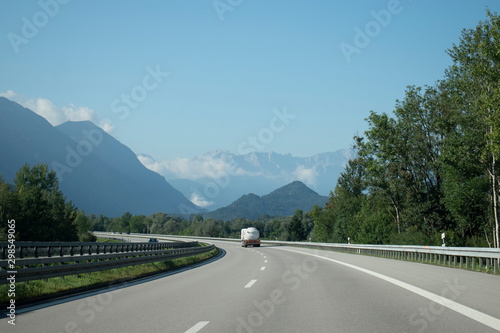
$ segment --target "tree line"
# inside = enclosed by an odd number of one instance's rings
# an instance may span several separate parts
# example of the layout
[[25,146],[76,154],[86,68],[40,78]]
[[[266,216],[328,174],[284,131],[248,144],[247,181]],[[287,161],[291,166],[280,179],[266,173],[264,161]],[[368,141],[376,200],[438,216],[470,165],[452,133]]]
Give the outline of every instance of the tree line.
[[371,112],[367,120],[369,128],[362,136],[355,136],[353,145],[354,157],[349,161],[324,209],[316,208],[314,213],[318,240],[332,242],[345,242],[348,237],[360,243],[441,245],[441,234],[445,233],[446,246],[482,246],[499,247],[499,216],[498,207],[500,190],[498,157],[500,152],[500,17],[487,10],[487,19],[474,29],[463,30],[459,44],[446,51],[454,63],[444,72],[444,77],[433,86],[418,87],[409,85],[403,100],[397,102],[391,115]]
[[268,215],[263,215],[256,219],[252,220],[245,218],[239,218],[228,221],[224,221],[220,219],[206,218],[199,215],[195,215],[190,218],[184,218],[164,213],[156,213],[148,216],[142,215],[133,215],[127,212],[120,217],[109,218],[102,215],[97,216],[92,214],[87,217],[94,231],[103,231],[119,233],[140,233],[174,235],[231,238],[239,238],[241,229],[251,227],[255,227],[261,232],[261,238],[265,239],[291,241],[299,241],[309,239],[307,238],[315,239],[314,228],[314,222],[309,213],[297,209],[292,217],[275,217]]

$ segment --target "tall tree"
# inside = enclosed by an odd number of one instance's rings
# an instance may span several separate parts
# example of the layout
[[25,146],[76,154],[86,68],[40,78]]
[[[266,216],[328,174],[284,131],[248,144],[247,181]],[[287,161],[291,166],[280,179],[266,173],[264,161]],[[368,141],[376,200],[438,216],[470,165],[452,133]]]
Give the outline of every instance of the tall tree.
[[307,236],[303,223],[303,211],[299,209],[297,209],[291,219],[287,227],[287,229],[289,236],[289,240],[292,241],[301,241],[306,240]]
[[463,30],[459,44],[452,47],[448,52],[453,61],[453,65],[446,71],[446,77],[455,93],[461,100],[461,111],[467,119],[472,120],[475,124],[474,128],[479,131],[484,140],[481,162],[482,166],[490,181],[491,205],[493,213],[494,227],[492,231],[495,247],[500,247],[499,208],[499,194],[500,188],[498,158],[500,154],[500,17],[488,10],[486,20],[479,23],[475,29]]
[[366,182],[365,180],[366,170],[363,158],[358,157],[349,160],[345,171],[341,173],[334,191],[330,193],[329,200],[325,207],[323,212],[316,210],[313,214],[315,225],[315,232],[319,241],[342,243],[347,242],[348,238],[355,239],[360,227],[359,213],[366,200]]

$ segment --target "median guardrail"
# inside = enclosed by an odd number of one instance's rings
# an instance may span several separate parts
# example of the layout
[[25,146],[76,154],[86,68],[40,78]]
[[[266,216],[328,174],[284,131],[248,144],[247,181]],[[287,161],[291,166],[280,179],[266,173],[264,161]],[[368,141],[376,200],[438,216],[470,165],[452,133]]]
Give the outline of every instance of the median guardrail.
[[[15,242],[15,253],[12,249],[12,245],[7,242],[0,242],[0,248],[2,255],[0,262],[0,284],[8,284],[8,276],[15,276],[15,281],[27,281],[87,273],[97,271],[178,258],[209,252],[216,247],[212,244],[205,246],[199,246],[198,242],[118,243],[88,243],[66,242]],[[9,252],[9,244],[11,247]]]

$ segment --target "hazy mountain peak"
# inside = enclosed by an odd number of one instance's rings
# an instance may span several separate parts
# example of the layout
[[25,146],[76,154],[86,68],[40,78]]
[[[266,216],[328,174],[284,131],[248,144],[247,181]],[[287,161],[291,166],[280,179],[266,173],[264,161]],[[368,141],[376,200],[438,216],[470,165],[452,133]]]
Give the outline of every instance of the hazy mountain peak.
[[328,201],[328,197],[319,195],[300,181],[294,181],[275,190],[268,194],[261,196],[251,193],[242,196],[231,204],[225,207],[216,210],[212,212],[203,214],[204,216],[219,219],[228,220],[232,220],[236,218],[243,218],[254,219],[262,215],[281,216],[290,216],[298,209],[305,211],[310,211],[316,205],[323,206]]

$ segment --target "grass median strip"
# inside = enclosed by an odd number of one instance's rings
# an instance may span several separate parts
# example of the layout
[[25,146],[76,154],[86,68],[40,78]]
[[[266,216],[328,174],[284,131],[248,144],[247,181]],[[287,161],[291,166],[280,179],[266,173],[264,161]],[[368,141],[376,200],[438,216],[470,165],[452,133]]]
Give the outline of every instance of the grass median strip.
[[[26,282],[17,282],[15,296],[16,302],[22,302],[28,300],[34,300],[46,297],[55,297],[71,292],[77,292],[96,287],[104,286],[114,281],[126,281],[194,264],[213,257],[220,251],[216,248],[209,252],[187,257],[145,264],[142,264],[90,273],[86,274],[71,275],[63,277],[50,278],[46,280],[38,280]],[[2,307],[8,303],[10,299],[8,296],[9,285],[0,285],[0,303]]]

